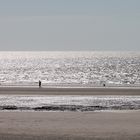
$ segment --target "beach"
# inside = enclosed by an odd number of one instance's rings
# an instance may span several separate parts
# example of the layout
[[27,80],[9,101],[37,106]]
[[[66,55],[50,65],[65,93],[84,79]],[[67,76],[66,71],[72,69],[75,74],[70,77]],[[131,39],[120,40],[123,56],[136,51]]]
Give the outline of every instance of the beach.
[[79,112],[27,112],[0,112],[0,139],[3,140],[103,140],[139,140],[140,138],[140,112],[138,111],[119,111],[117,112],[89,112],[85,113]]
[[55,87],[49,88],[27,87],[0,87],[0,95],[120,95],[124,96],[125,95],[140,95],[140,88],[124,87],[93,87],[89,88],[83,87],[73,87],[75,88],[69,87]]
[[[108,111],[86,112],[68,112],[70,111],[62,112],[47,112],[35,111],[37,112],[31,111],[8,111],[0,112],[0,140],[59,140],[103,140],[134,140],[140,140],[140,110],[124,110],[122,111]],[[140,95],[140,89],[138,88],[79,88],[40,88],[34,87],[36,88],[28,87],[0,87],[0,95],[47,95],[90,95],[123,95],[121,96],[128,95]]]

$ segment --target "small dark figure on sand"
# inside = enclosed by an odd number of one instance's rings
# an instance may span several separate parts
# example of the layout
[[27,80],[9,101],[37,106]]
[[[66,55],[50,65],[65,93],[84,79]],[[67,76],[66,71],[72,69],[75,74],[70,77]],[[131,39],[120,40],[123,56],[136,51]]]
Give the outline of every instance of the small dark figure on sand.
[[41,81],[39,79],[39,88],[41,88]]
[[104,87],[107,85],[103,84]]

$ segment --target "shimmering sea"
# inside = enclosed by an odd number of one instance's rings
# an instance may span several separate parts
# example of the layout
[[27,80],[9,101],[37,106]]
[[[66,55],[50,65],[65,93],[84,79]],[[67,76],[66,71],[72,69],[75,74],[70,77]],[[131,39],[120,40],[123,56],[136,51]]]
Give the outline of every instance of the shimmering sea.
[[28,85],[36,86],[41,79],[43,86],[51,85],[70,86],[102,86],[105,82],[106,86],[140,86],[140,52],[56,52],[50,52],[0,52],[0,82],[1,86],[8,85],[17,85],[21,86]]

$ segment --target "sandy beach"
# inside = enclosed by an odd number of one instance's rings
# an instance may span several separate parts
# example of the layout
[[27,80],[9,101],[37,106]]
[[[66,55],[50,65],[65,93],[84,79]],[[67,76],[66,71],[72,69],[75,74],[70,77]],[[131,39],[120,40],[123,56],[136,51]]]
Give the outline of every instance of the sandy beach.
[[99,87],[87,88],[83,87],[85,88],[80,87],[76,88],[46,88],[30,87],[0,87],[0,94],[3,95],[140,95],[140,88],[136,88],[122,87],[119,88],[115,87],[114,88],[108,87],[101,88]]
[[[140,111],[127,111],[93,112],[33,112],[29,111],[24,112],[20,111],[14,112],[4,112],[0,111],[0,140],[140,140]],[[0,87],[0,95],[140,95],[140,88],[35,88],[11,87]]]
[[139,140],[140,138],[140,112],[138,111],[128,111],[124,112],[120,111],[118,112],[89,112],[85,113],[77,112],[25,112],[0,112],[0,140],[55,140],[105,140]]

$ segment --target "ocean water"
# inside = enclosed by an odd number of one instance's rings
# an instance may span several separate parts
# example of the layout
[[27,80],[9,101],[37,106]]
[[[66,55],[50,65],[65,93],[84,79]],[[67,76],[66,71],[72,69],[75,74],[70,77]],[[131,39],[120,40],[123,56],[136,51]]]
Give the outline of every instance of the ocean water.
[[1,86],[10,85],[17,85],[22,86],[27,85],[38,86],[38,80],[42,81],[43,86],[51,85],[70,86],[74,85],[79,86],[102,86],[104,82],[108,86],[140,86],[140,52],[0,52],[0,82]]
[[140,96],[79,96],[75,95],[75,96],[68,95],[54,96],[55,95],[49,96],[29,96],[5,95],[1,95],[0,98],[0,111],[8,111],[6,110],[15,111],[90,111],[109,110],[140,110]]

